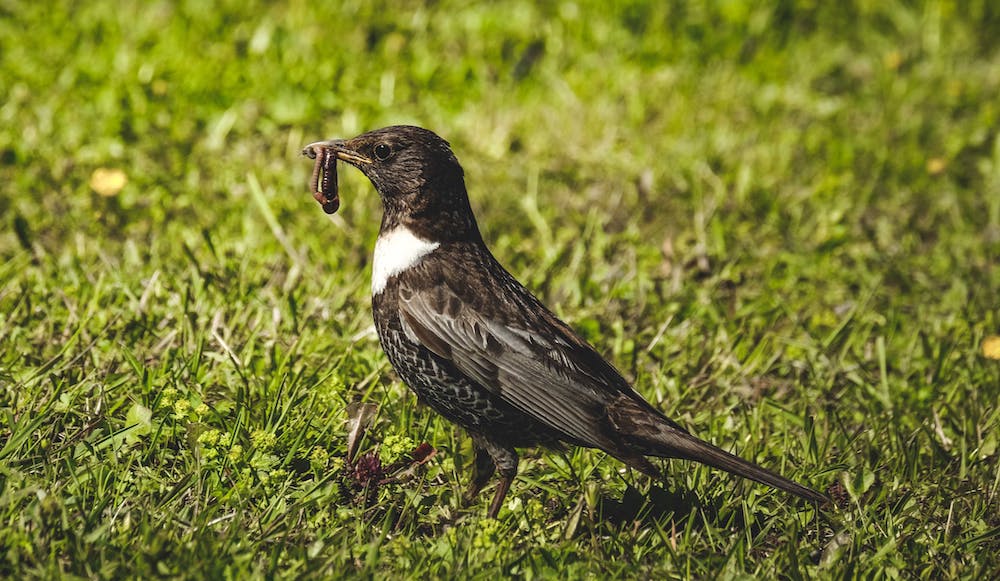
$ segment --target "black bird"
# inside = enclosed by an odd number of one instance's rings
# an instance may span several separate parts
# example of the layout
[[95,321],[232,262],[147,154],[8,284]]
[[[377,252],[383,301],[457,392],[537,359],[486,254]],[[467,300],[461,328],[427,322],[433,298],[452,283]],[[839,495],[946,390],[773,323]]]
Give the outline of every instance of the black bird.
[[645,456],[694,460],[789,492],[812,502],[826,503],[825,496],[696,438],[641,397],[608,361],[536,298],[497,262],[483,241],[467,196],[463,170],[447,142],[429,130],[413,126],[395,126],[375,130],[348,140],[333,140],[309,144],[302,153],[318,160],[313,180],[314,195],[322,202],[316,174],[330,171],[332,156],[356,167],[370,179],[380,196],[384,212],[374,251],[372,287],[375,326],[382,346],[395,370],[417,395],[447,419],[465,428],[473,440],[476,458],[467,500],[474,498],[497,470],[501,476],[488,515],[495,518],[517,472],[519,447],[569,444],[601,449],[639,471],[656,477],[660,472]]

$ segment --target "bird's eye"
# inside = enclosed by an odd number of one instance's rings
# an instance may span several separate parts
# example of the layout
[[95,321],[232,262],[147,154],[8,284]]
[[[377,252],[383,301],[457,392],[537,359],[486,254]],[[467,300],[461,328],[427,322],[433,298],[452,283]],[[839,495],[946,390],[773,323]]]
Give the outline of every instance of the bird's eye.
[[392,152],[392,150],[390,146],[384,143],[378,143],[374,148],[374,155],[378,160],[383,161],[389,158]]

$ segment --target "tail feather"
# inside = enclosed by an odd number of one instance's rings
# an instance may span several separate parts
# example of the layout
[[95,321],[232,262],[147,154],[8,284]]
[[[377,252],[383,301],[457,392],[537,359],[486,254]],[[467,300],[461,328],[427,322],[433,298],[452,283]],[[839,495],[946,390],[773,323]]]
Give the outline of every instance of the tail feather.
[[688,434],[669,427],[659,433],[656,443],[660,445],[650,455],[681,458],[699,462],[788,492],[809,501],[821,504],[828,502],[828,498],[819,492],[788,479]]
[[607,408],[609,420],[617,435],[631,452],[627,454],[615,454],[641,469],[649,464],[635,457],[635,451],[643,455],[693,460],[785,491],[812,502],[823,504],[829,499],[820,493],[750,462],[697,438],[686,431],[679,425],[665,417],[644,401],[623,396]]

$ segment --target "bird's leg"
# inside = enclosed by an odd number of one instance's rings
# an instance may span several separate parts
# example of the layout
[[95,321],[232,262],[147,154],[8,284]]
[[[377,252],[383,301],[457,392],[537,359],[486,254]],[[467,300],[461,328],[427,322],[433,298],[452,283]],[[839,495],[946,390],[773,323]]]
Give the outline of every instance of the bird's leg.
[[494,497],[489,509],[488,517],[492,519],[496,519],[514,478],[514,474],[505,474],[501,472],[501,474]]
[[475,469],[470,491],[478,492],[486,483],[495,471],[499,472],[500,478],[488,514],[489,518],[496,518],[517,472],[519,458],[514,448],[506,446],[479,434],[471,433],[476,453]]
[[516,475],[519,459],[515,451],[511,448],[498,448],[494,450],[490,450],[492,457],[500,476],[496,491],[488,513],[488,518],[496,518],[507,494]]
[[471,504],[476,498],[481,490],[488,482],[494,473],[496,467],[494,462],[488,451],[484,447],[474,446],[475,452],[475,460],[473,466],[472,479],[468,488],[464,496],[464,501],[466,505]]

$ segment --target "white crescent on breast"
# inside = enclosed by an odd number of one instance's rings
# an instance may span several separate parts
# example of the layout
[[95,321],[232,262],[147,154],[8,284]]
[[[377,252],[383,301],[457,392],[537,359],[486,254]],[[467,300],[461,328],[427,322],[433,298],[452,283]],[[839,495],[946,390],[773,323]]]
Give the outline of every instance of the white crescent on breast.
[[417,264],[427,255],[439,247],[440,243],[427,241],[417,236],[406,227],[398,227],[390,231],[380,234],[376,242],[374,252],[372,278],[372,293],[375,297],[382,292],[390,279]]

